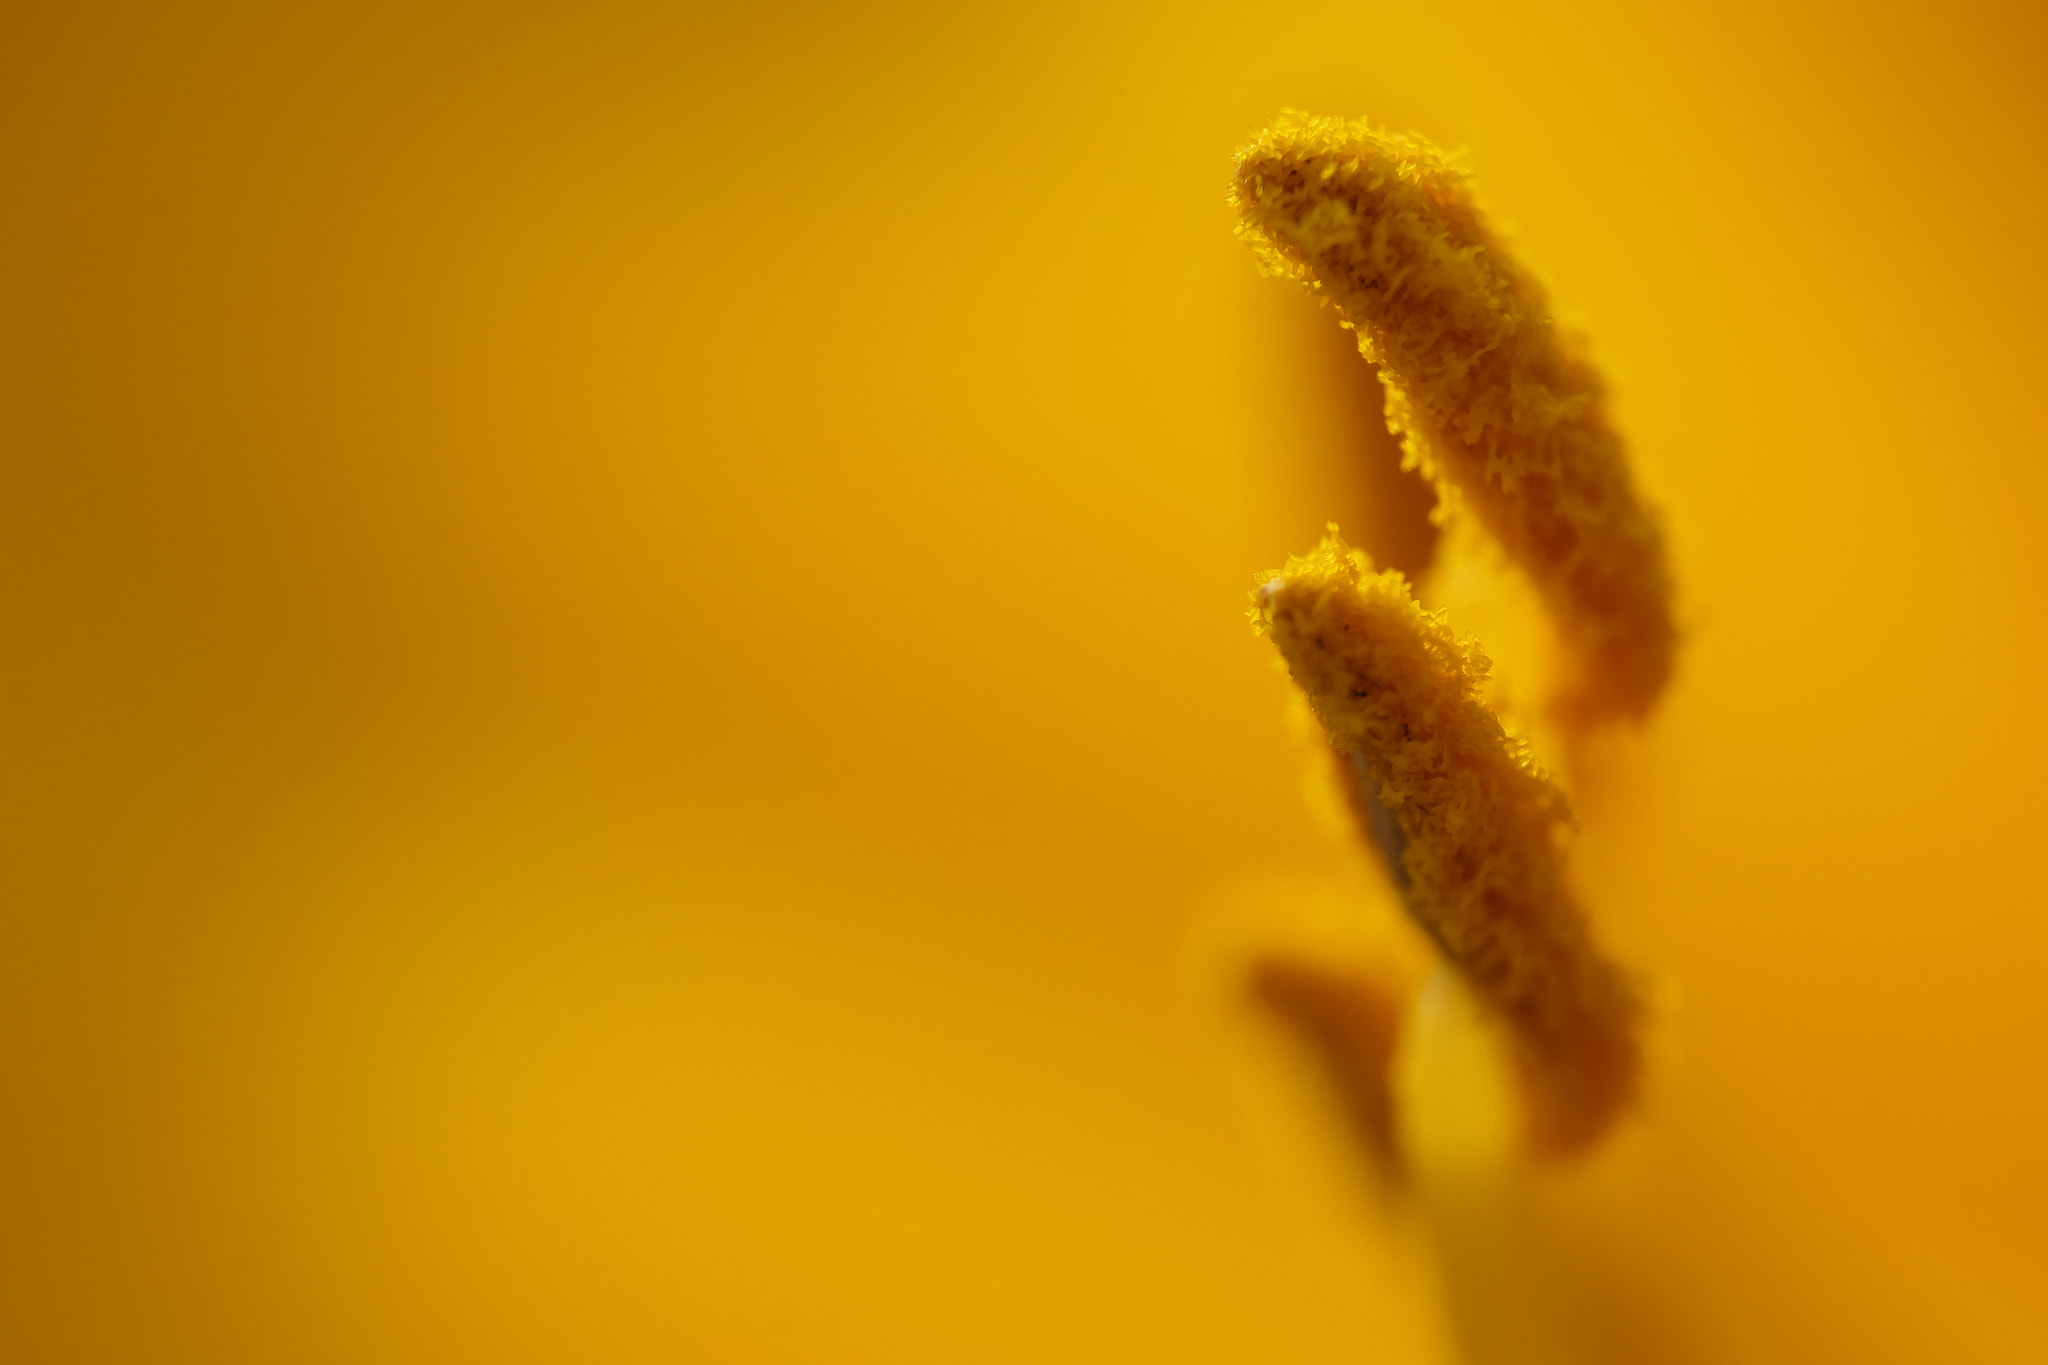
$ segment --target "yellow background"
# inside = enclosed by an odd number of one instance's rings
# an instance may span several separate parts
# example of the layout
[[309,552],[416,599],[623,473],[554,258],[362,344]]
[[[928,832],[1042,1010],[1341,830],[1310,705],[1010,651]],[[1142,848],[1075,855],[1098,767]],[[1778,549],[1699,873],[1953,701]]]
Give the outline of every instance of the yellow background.
[[2042,866],[2044,494],[2048,33],[2031,5],[1490,5],[6,7],[0,33],[0,1356],[26,1361],[1402,1361],[1438,1351],[1369,1199],[1298,1174],[1257,1142],[1179,961],[1217,901],[1341,875],[1303,808],[1280,682],[1241,618],[1246,586],[1336,516],[1368,545],[1413,559],[1415,491],[1348,463],[1370,436],[1370,384],[1324,316],[1252,267],[1223,203],[1231,150],[1280,106],[1369,116],[1472,151],[1485,193],[1608,367],[1645,482],[1669,510],[1691,641],[1663,712],[1579,772],[1581,884],[1617,952],[1671,987],[1674,1055],[1628,1188],[1560,1215],[1554,1266],[1591,1360],[1935,1361],[2048,1359],[2048,876]]

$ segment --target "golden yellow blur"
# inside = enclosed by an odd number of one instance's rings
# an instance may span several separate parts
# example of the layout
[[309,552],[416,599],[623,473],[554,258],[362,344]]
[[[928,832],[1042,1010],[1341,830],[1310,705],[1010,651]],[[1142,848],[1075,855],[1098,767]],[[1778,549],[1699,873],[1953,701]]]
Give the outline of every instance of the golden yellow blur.
[[[0,1359],[34,1361],[1400,1362],[1485,1365],[1488,1295],[1536,1302],[1558,1359],[1594,1362],[1994,1362],[2048,1359],[2048,902],[2042,773],[2048,318],[2048,19],[2024,4],[1476,4],[1449,6],[204,6],[10,5],[0,27]],[[1198,965],[1216,942],[1344,916],[1369,884],[1305,814],[1284,683],[1239,614],[1247,577],[1338,522],[1379,559],[1413,572],[1427,548],[1362,364],[1311,301],[1257,275],[1225,200],[1233,151],[1284,106],[1360,115],[1471,151],[1477,174],[1567,322],[1589,332],[1646,493],[1667,512],[1684,638],[1674,683],[1647,726],[1596,738],[1573,758],[1574,876],[1604,942],[1659,983],[1668,1039],[1642,1117],[1605,1161],[1517,1193],[1513,1228],[1432,1242],[1359,1174],[1301,1059],[1226,1020]]]

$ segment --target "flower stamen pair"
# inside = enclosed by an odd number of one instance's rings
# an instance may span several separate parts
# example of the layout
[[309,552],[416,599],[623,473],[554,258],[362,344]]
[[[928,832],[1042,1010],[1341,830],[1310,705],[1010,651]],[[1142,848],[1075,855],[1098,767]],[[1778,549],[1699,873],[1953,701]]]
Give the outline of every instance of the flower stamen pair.
[[[1386,384],[1388,422],[1405,444],[1404,462],[1436,483],[1440,517],[1471,517],[1531,580],[1557,629],[1567,667],[1553,710],[1570,727],[1645,714],[1669,677],[1676,640],[1664,544],[1655,518],[1635,490],[1619,439],[1604,417],[1598,376],[1550,319],[1542,290],[1495,239],[1456,166],[1420,140],[1378,134],[1363,124],[1289,114],[1240,153],[1233,193],[1243,232],[1272,271],[1294,278],[1332,304]],[[1482,700],[1488,662],[1472,641],[1456,639],[1443,615],[1423,611],[1400,573],[1378,571],[1332,529],[1323,544],[1271,576],[1255,595],[1254,626],[1275,644],[1353,779],[1355,803],[1383,849],[1408,910],[1480,999],[1508,1025],[1527,1097],[1528,1136],[1538,1149],[1564,1151],[1588,1145],[1632,1099],[1640,1070],[1637,999],[1623,973],[1599,953],[1565,878],[1562,839],[1569,822],[1563,795]]]

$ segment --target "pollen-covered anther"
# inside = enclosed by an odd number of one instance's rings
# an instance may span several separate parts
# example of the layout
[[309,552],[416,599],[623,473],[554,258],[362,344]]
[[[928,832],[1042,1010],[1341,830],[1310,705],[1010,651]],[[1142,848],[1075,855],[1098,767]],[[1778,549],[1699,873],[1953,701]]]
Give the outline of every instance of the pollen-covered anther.
[[1645,714],[1670,675],[1676,638],[1670,606],[1672,587],[1659,523],[1634,487],[1621,441],[1605,416],[1600,378],[1571,339],[1555,327],[1541,286],[1508,253],[1477,207],[1464,174],[1449,158],[1420,139],[1379,133],[1362,123],[1289,113],[1239,153],[1232,193],[1242,232],[1270,270],[1298,280],[1334,307],[1386,384],[1388,422],[1403,442],[1407,462],[1433,479],[1445,514],[1470,513],[1534,582],[1567,648],[1572,674],[1564,680],[1558,709],[1570,721]]
[[1530,1139],[1538,1149],[1571,1150],[1595,1138],[1634,1096],[1639,1068],[1636,997],[1623,974],[1596,951],[1584,915],[1565,883],[1561,837],[1570,819],[1562,795],[1479,698],[1488,662],[1471,641],[1457,640],[1442,617],[1422,611],[1398,572],[1379,572],[1333,533],[1313,553],[1294,559],[1254,593],[1254,624],[1272,641],[1358,784],[1361,813],[1393,821],[1376,839],[1399,862],[1394,874],[1410,913],[1487,1006],[1508,1024],[1527,1091]]

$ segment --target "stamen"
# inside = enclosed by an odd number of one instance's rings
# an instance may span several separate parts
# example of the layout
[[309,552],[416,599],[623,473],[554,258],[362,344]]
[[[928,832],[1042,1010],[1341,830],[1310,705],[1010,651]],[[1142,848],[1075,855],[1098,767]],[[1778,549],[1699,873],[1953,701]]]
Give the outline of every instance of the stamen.
[[1403,440],[1406,467],[1417,468],[1438,487],[1440,518],[1467,509],[1535,583],[1567,647],[1574,669],[1557,698],[1561,715],[1576,722],[1646,713],[1670,674],[1676,637],[1671,615],[1671,580],[1659,524],[1633,486],[1621,441],[1604,416],[1600,376],[1552,320],[1543,289],[1505,250],[1477,207],[1463,174],[1444,154],[1417,138],[1376,133],[1365,124],[1290,112],[1239,153],[1231,200],[1241,215],[1240,231],[1271,271],[1297,280],[1332,304],[1386,384],[1388,423]]
[[1570,817],[1562,794],[1479,698],[1488,663],[1473,642],[1456,640],[1442,616],[1423,612],[1397,571],[1375,573],[1364,555],[1344,544],[1333,529],[1314,553],[1293,559],[1254,594],[1253,624],[1274,643],[1338,752],[1349,756],[1363,799],[1381,807],[1398,830],[1375,839],[1400,864],[1396,877],[1411,915],[1511,1031],[1528,1093],[1531,1144],[1556,1152],[1590,1143],[1633,1096],[1639,1067],[1636,997],[1621,972],[1599,955],[1564,877],[1563,843]]

